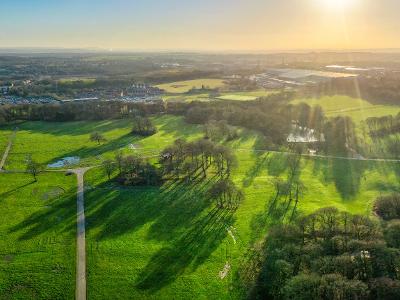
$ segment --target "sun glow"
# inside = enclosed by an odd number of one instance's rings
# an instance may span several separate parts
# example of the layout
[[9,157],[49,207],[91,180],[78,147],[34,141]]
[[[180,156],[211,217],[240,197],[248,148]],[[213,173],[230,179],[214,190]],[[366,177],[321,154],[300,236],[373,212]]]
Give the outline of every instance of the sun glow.
[[316,0],[326,8],[333,11],[342,11],[346,10],[355,4],[356,0]]

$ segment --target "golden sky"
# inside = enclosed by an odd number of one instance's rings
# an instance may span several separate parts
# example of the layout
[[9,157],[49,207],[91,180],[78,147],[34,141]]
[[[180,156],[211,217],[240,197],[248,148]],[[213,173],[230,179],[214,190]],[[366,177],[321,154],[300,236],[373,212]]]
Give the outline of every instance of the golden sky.
[[5,12],[0,19],[0,47],[51,47],[155,50],[155,49],[178,50],[222,50],[251,51],[295,49],[351,49],[400,48],[400,0],[202,0],[57,0],[1,0],[0,11]]

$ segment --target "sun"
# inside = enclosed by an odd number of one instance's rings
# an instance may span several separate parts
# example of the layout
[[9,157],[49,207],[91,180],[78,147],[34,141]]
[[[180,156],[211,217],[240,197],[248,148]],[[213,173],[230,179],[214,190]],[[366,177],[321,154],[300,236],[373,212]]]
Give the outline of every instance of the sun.
[[349,8],[355,4],[356,0],[316,0],[325,7],[331,10],[335,10],[337,11],[341,10],[345,10]]

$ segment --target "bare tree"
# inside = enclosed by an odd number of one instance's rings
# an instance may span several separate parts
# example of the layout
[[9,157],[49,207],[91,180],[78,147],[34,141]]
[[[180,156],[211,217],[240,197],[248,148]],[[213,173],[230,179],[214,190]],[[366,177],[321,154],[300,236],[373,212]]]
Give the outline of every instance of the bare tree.
[[105,142],[106,140],[102,134],[98,132],[94,132],[92,133],[91,133],[90,137],[90,141],[96,142],[100,145],[101,142]]
[[37,176],[40,172],[41,171],[41,167],[40,164],[33,159],[31,154],[30,153],[27,157],[26,162],[26,172],[32,175],[34,179],[35,182],[37,182]]
[[111,179],[111,176],[114,171],[116,167],[114,163],[111,159],[107,159],[102,162],[102,166],[105,174],[107,175],[109,180]]

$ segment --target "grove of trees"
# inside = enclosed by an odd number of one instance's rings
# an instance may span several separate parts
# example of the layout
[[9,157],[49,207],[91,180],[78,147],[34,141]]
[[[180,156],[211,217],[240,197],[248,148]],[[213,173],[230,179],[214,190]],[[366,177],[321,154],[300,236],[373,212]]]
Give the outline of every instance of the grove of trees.
[[[280,224],[271,228],[259,251],[258,262],[260,272],[253,285],[250,297],[256,299],[305,299],[400,299],[400,293],[400,223],[391,221],[387,223],[365,216],[342,212],[333,207],[318,209],[315,213],[298,218],[289,224]],[[378,200],[378,206],[382,206],[382,200]]]

